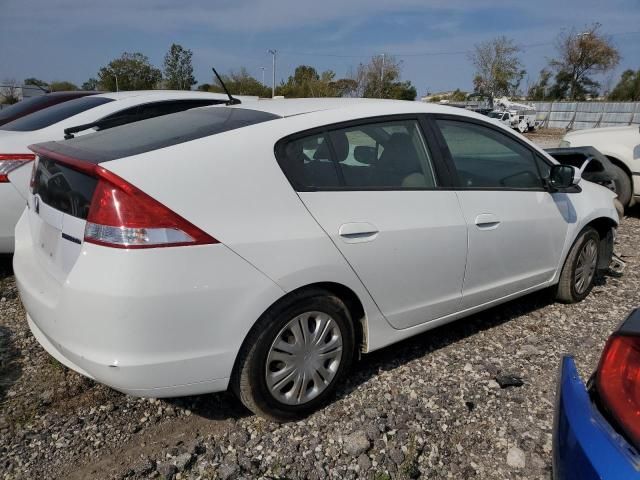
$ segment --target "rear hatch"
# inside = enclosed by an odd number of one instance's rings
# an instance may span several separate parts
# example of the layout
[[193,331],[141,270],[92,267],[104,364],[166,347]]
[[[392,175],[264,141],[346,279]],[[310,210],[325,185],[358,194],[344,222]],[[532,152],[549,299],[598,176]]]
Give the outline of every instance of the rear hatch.
[[98,182],[97,178],[45,155],[41,154],[36,161],[32,181],[32,190],[28,200],[28,215],[35,251],[40,262],[46,264],[48,270],[60,281],[67,277],[81,250],[88,213],[94,191]]

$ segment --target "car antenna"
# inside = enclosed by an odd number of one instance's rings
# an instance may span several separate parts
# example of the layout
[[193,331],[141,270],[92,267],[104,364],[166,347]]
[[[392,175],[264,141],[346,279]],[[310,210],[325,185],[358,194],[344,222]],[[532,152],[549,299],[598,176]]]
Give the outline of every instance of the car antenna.
[[222,88],[229,98],[229,101],[225,103],[227,104],[225,105],[236,105],[241,103],[241,101],[233,97],[228,90],[222,79],[214,67],[212,67],[213,72],[217,78]]

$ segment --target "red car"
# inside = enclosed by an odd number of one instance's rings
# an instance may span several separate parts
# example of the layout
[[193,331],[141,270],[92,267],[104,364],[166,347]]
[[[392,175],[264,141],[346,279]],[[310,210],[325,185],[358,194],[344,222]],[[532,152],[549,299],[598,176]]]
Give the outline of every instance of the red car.
[[78,98],[99,93],[101,93],[96,91],[60,91],[29,98],[7,107],[0,110],[0,126],[19,118],[54,105]]

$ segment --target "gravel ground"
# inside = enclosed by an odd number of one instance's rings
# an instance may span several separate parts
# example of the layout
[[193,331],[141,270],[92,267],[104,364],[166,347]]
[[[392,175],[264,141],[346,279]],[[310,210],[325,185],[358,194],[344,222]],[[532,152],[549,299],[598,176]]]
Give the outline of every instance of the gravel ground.
[[[215,394],[169,400],[138,399],[123,395],[69,371],[46,354],[29,332],[8,261],[0,261],[0,479],[164,478],[168,479],[249,478],[418,478],[549,479],[551,470],[551,433],[557,369],[562,353],[574,354],[584,379],[595,367],[606,337],[633,306],[640,305],[640,260],[636,251],[640,240],[640,209],[635,209],[620,227],[617,249],[629,265],[623,278],[604,278],[585,301],[575,305],[552,304],[547,291],[535,294],[459,321],[363,357],[329,407],[300,422],[276,426],[249,414],[231,394]],[[525,384],[501,389],[495,378],[505,375],[519,376]]]

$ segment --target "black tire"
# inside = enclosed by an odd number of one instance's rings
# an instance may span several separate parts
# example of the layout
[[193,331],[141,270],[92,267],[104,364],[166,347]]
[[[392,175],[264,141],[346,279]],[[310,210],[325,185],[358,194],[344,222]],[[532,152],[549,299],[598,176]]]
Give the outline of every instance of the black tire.
[[[556,299],[561,302],[566,303],[576,303],[581,301],[587,297],[593,287],[595,279],[597,275],[597,266],[599,258],[599,252],[600,238],[598,233],[593,227],[585,227],[578,236],[570,250],[562,270],[556,292]],[[595,268],[589,282],[582,289],[578,290],[576,286],[576,272],[580,255],[587,244],[592,241],[595,241],[596,248],[595,255]]]
[[[276,304],[261,316],[246,338],[238,356],[230,384],[231,389],[244,405],[255,414],[276,422],[291,421],[306,417],[322,406],[333,397],[336,387],[347,373],[354,358],[355,340],[355,332],[350,313],[343,301],[331,293],[321,289],[310,289],[296,293]],[[271,346],[282,329],[290,321],[302,313],[316,311],[328,314],[336,322],[342,337],[342,357],[334,377],[322,393],[306,403],[294,405],[282,403],[269,391],[265,377],[267,366],[267,357]]]
[[614,181],[616,189],[616,192],[618,199],[624,208],[628,207],[631,201],[632,197],[632,183],[631,179],[627,173],[620,167],[614,164],[613,168],[615,175]]

